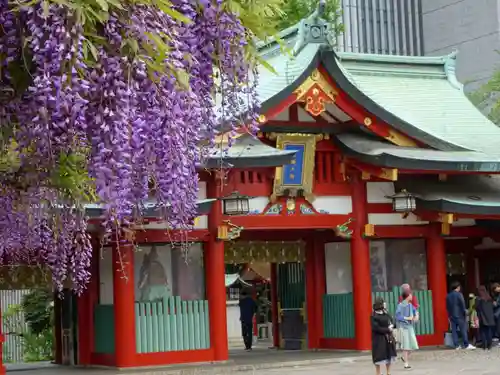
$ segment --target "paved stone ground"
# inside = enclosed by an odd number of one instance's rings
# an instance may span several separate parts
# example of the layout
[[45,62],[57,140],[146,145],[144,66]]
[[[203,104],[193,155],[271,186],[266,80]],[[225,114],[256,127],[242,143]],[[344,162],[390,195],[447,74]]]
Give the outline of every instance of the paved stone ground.
[[[8,371],[11,375],[116,375],[120,374],[129,375],[216,375],[240,373],[244,375],[308,375],[314,373],[314,375],[353,375],[367,375],[374,374],[374,368],[371,362],[371,356],[366,353],[338,352],[291,352],[257,351],[249,353],[233,353],[231,360],[224,364],[206,364],[194,366],[176,366],[159,369],[139,369],[122,371],[98,369],[84,369],[61,367],[53,367],[35,370],[27,370],[18,372]],[[404,370],[401,361],[394,365],[392,374],[412,373],[414,375],[453,375],[457,374],[490,375],[500,375],[500,349],[495,349],[490,352],[481,351],[423,350],[415,354],[411,362],[413,368],[409,370]]]
[[[416,356],[415,360],[411,362],[412,368],[407,370],[403,368],[402,362],[392,365],[391,374],[432,375],[500,375],[500,351],[496,350],[486,354],[484,351],[455,353],[451,351],[443,351],[430,356],[427,360],[421,355]],[[253,371],[257,375],[308,375],[312,374],[317,375],[366,375],[375,374],[373,365],[368,361],[347,361],[342,363],[335,363],[319,365],[313,365],[290,368],[271,369],[259,371],[260,370]]]

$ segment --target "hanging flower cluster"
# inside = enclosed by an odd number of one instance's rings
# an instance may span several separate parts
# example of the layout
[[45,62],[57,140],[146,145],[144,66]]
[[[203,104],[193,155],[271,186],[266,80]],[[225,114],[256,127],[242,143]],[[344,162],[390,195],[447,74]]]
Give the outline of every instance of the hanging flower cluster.
[[[250,36],[237,16],[225,7],[222,0],[175,0],[170,2],[138,1],[125,2],[100,0],[78,8],[62,1],[34,0],[27,2],[0,0],[0,236],[0,264],[43,263],[50,268],[55,286],[61,290],[66,279],[70,278],[76,291],[82,291],[90,277],[88,270],[92,251],[83,205],[91,201],[102,203],[106,213],[104,226],[108,232],[131,225],[140,217],[144,201],[155,198],[170,226],[187,229],[196,215],[198,180],[196,166],[201,163],[200,141],[214,138],[215,126],[223,117],[233,128],[243,123],[254,129],[256,116],[255,75],[245,53]],[[215,100],[217,94],[223,99],[216,109]]]

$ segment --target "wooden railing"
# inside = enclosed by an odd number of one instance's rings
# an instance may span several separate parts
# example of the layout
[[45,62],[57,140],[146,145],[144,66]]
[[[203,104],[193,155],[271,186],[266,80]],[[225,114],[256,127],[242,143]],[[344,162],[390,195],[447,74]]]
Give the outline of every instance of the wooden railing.
[[[354,312],[353,297],[352,293],[347,293],[343,294],[329,294],[324,296],[323,304],[324,318],[324,338],[354,338],[355,333]],[[416,335],[426,335],[434,333],[433,309],[432,298],[432,292],[428,290],[423,291],[414,291],[413,293],[417,298],[420,306],[419,308],[420,320],[415,326]],[[392,291],[384,292],[376,292],[372,293],[372,300],[379,296],[383,298],[387,305],[389,313],[394,316],[398,303],[400,292],[398,287],[394,287]],[[371,309],[371,304],[365,308]]]
[[186,301],[182,301],[180,297],[171,297],[162,301],[154,302],[135,302],[135,308],[137,353],[144,353],[176,351],[206,349],[210,348],[209,320],[208,301],[204,300]]

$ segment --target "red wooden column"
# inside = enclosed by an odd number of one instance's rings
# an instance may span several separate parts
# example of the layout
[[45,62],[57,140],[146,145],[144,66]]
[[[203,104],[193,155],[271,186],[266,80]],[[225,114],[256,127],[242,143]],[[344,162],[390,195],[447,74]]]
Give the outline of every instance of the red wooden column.
[[326,280],[324,260],[324,243],[316,238],[312,238],[306,242],[306,299],[307,315],[308,345],[309,349],[316,349],[320,348],[320,340],[323,335],[323,298],[326,288]]
[[446,257],[444,239],[441,235],[441,230],[440,223],[432,223],[427,240],[427,264],[428,288],[432,291],[433,307],[433,313],[435,333],[441,337],[448,328],[448,323],[446,307],[447,284],[446,269]]
[[[222,202],[219,200],[214,202],[210,213],[208,216],[208,228],[210,232],[209,240],[205,243],[204,262],[205,266],[206,296],[209,308],[209,318],[211,347],[214,352],[214,361],[224,361],[228,359],[227,315],[226,310],[225,264],[224,251],[224,242],[217,240],[217,228],[222,222]],[[207,184],[207,194],[208,198],[220,198],[221,194],[221,189],[220,180],[217,176]]]
[[318,338],[318,348],[322,347],[321,346],[321,338],[324,337],[324,331],[323,300],[326,293],[326,279],[325,256],[325,245],[324,241],[319,239],[315,238],[314,242],[315,256],[315,276],[316,280],[315,289],[315,300],[316,322],[316,327]]
[[115,332],[115,364],[117,368],[131,367],[135,366],[136,350],[134,295],[135,290],[134,285],[134,257],[133,244],[121,238],[118,243],[113,243],[112,248],[113,278],[113,296],[114,310]]
[[364,225],[367,224],[367,211],[366,182],[361,180],[358,173],[350,175],[350,180],[354,221],[352,227],[354,230],[351,241],[351,256],[354,306],[355,336],[355,344],[357,350],[369,350],[371,347],[371,326],[370,319],[372,302],[371,291],[371,275],[370,262],[369,241],[363,237]]
[[308,346],[309,349],[316,349],[319,345],[319,338],[317,332],[316,296],[315,263],[315,255],[314,240],[311,238],[306,241],[305,279],[306,285],[306,306],[307,324]]

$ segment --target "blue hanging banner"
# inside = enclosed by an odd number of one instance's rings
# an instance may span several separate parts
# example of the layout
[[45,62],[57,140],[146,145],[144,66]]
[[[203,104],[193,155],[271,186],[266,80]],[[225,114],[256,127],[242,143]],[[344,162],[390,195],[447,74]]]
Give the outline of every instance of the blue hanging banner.
[[308,134],[280,134],[277,138],[277,148],[285,150],[296,151],[296,153],[292,163],[276,168],[273,197],[282,195],[285,190],[291,191],[293,193],[302,190],[305,196],[312,195],[315,159],[316,135]]

